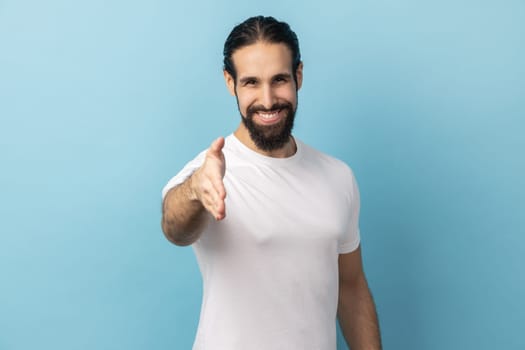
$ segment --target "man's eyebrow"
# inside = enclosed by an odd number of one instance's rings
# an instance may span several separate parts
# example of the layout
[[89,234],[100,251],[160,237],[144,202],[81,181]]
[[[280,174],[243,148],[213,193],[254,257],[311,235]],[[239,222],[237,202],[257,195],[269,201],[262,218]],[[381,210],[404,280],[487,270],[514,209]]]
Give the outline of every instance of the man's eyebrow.
[[290,79],[292,77],[290,73],[278,73],[280,74],[277,74],[272,78],[275,79],[281,78],[286,79]]
[[243,84],[249,81],[258,81],[258,79],[257,78],[252,76],[247,76],[249,77],[243,77],[238,81],[242,84]]

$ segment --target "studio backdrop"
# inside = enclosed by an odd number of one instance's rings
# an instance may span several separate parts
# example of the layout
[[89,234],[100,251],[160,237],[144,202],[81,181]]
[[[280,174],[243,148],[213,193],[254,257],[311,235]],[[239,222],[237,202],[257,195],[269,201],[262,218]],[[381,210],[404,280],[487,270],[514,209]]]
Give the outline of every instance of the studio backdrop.
[[[385,349],[415,350],[426,349],[525,349],[523,318],[525,314],[525,202],[525,2],[517,1],[340,1],[308,2],[296,0],[242,1],[130,1],[0,0],[0,350],[44,349],[191,349],[198,321],[202,291],[201,278],[191,247],[181,248],[168,243],[160,228],[162,187],[180,168],[218,136],[231,134],[241,120],[234,98],[227,93],[222,74],[222,46],[232,27],[252,15],[271,15],[290,24],[299,37],[305,69],[294,133],[301,140],[348,163],[355,172],[361,191],[361,231],[364,266],[377,306]],[[339,349],[346,349],[343,338],[338,334]]]

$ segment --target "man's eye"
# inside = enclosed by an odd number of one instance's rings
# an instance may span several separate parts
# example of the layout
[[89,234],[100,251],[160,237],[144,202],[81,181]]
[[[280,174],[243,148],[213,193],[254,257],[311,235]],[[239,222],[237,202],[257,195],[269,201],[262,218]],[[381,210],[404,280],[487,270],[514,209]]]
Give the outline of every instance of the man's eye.
[[256,81],[254,80],[249,80],[247,81],[246,81],[245,85],[255,85],[256,83]]

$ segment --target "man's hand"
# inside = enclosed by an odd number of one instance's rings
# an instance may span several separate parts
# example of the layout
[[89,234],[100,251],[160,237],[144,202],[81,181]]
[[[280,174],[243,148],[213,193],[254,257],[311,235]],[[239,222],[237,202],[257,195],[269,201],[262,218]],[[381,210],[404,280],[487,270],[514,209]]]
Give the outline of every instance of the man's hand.
[[220,137],[213,142],[208,150],[203,164],[199,169],[195,171],[191,178],[191,187],[194,199],[199,200],[208,212],[212,214],[216,220],[222,220],[225,216],[225,202],[226,192],[224,186],[223,180],[225,173],[225,159],[222,151],[225,141],[223,137]]

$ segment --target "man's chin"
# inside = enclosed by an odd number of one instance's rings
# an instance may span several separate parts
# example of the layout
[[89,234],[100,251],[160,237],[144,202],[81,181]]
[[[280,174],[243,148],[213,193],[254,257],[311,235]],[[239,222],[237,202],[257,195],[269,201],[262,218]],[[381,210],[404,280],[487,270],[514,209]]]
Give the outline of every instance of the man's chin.
[[261,149],[265,151],[271,151],[279,149],[285,146],[289,140],[292,132],[285,132],[281,129],[279,132],[275,131],[271,132],[262,132],[259,130],[249,129],[250,137],[256,146]]

